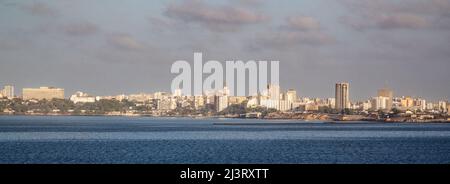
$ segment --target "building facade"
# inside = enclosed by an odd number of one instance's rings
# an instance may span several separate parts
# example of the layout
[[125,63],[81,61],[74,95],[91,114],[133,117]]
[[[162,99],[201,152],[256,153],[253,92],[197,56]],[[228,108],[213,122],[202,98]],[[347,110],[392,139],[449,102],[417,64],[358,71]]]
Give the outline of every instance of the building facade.
[[349,89],[349,83],[337,83],[335,86],[335,98],[336,100],[335,105],[335,109],[339,110],[340,111],[345,109],[350,108]]
[[50,87],[42,87],[38,88],[23,88],[22,94],[24,100],[29,100],[33,99],[37,100],[41,100],[45,99],[50,100],[55,98],[56,99],[64,99],[64,89],[60,88]]
[[268,84],[267,89],[267,95],[269,99],[274,100],[279,100],[280,98],[280,86],[272,84]]
[[442,113],[446,113],[447,111],[447,102],[445,101],[439,101],[438,103],[439,107],[439,111]]
[[220,112],[224,110],[228,107],[228,96],[215,96],[214,99],[215,108],[217,112]]
[[[377,96],[379,97],[374,97],[371,102],[371,106],[372,110],[378,111],[379,110],[386,110],[390,108],[388,108],[389,104],[389,98],[387,97],[381,96]],[[392,102],[392,99],[391,100]]]
[[14,86],[10,85],[6,85],[0,92],[0,95],[3,97],[10,98],[8,99],[14,98]]
[[[393,106],[393,91],[389,89],[385,88],[383,89],[378,90],[378,95],[376,96],[380,97],[384,97],[387,98],[386,107],[383,109],[380,110],[384,110],[391,110]],[[381,109],[377,109],[379,110]]]
[[404,108],[410,108],[414,106],[414,99],[412,97],[406,96],[408,97],[403,97],[401,100],[401,106]]
[[81,92],[77,91],[79,92],[77,92],[73,95],[70,98],[71,101],[75,103],[94,103],[96,101],[96,97],[88,95],[88,94]]

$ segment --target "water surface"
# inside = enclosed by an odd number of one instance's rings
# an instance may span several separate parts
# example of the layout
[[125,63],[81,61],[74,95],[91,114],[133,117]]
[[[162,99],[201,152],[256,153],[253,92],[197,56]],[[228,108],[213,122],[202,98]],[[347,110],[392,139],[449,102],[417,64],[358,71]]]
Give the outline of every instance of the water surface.
[[318,122],[251,120],[231,119],[202,119],[127,117],[38,116],[0,116],[0,163],[446,163],[450,163],[450,124],[416,124],[354,123],[334,124]]

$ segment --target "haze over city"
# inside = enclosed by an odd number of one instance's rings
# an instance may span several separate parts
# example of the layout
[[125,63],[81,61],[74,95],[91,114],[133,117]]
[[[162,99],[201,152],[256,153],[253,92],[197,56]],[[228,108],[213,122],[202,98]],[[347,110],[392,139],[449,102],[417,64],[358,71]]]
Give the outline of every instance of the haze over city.
[[96,95],[164,91],[169,91],[171,80],[176,76],[170,73],[170,66],[177,60],[193,61],[193,52],[204,52],[204,61],[217,60],[223,62],[230,60],[280,60],[280,86],[285,89],[292,88],[298,90],[298,96],[333,97],[335,82],[348,81],[352,84],[351,98],[358,100],[376,95],[377,88],[388,87],[394,90],[395,95],[419,96],[433,100],[448,99],[450,94],[449,75],[450,61],[450,0],[340,0],[270,1],[251,0],[209,1],[196,0],[154,1],[134,0],[128,1],[42,0],[24,1],[0,0],[0,86],[12,84],[18,89],[25,87],[55,86],[64,88],[69,95],[80,89]]

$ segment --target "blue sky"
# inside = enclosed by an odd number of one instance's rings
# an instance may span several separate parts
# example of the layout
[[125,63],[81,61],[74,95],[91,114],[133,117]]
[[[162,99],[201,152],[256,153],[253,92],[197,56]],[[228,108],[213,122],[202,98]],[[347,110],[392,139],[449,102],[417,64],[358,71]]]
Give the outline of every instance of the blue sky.
[[66,88],[67,95],[79,90],[96,95],[109,95],[125,93],[168,91],[174,75],[170,74],[170,65],[178,59],[192,61],[194,51],[204,52],[204,59],[224,61],[232,59],[249,60],[280,60],[282,89],[296,88],[301,96],[320,97],[332,97],[334,82],[349,81],[351,85],[351,95],[353,99],[362,99],[375,95],[377,89],[387,86],[393,89],[396,95],[420,96],[435,100],[448,99],[450,92],[449,77],[450,59],[450,0],[285,0],[279,1],[245,0],[213,1],[191,0],[160,1],[134,0],[127,1],[115,0],[22,0],[0,0],[0,85],[14,84],[18,90],[23,87],[54,86]]

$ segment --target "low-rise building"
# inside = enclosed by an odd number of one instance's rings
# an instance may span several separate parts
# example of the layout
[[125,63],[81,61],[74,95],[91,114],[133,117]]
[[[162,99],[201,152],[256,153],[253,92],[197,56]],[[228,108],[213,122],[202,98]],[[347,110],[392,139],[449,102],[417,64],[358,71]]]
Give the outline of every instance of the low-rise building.
[[70,98],[71,101],[75,103],[94,103],[96,100],[97,99],[93,96],[91,96],[85,93],[79,91],[77,92],[73,95]]
[[240,104],[241,104],[247,100],[247,97],[245,96],[229,96],[228,101],[229,101],[229,105]]
[[153,99],[154,95],[152,94],[141,93],[137,94],[134,94],[128,95],[128,99],[129,101],[142,102],[147,102]]

